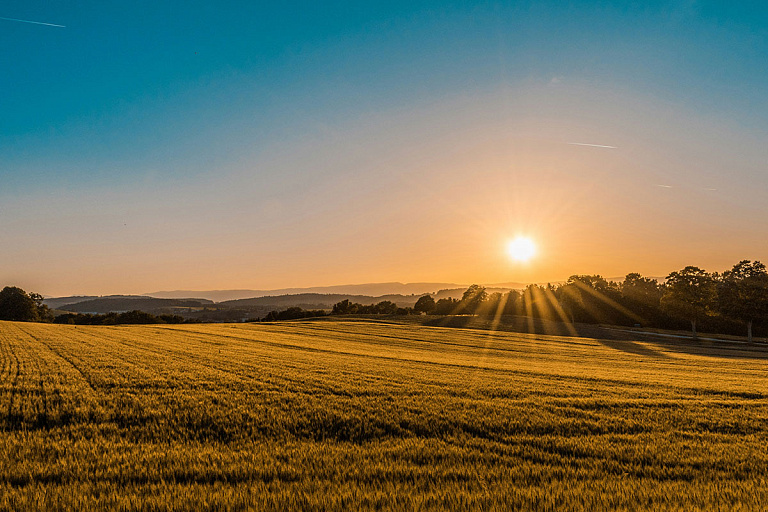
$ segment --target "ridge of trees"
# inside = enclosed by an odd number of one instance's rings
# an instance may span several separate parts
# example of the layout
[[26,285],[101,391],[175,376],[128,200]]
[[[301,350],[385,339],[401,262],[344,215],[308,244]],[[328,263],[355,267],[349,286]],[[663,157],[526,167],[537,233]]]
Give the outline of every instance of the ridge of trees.
[[[562,285],[530,285],[521,291],[513,290],[506,293],[489,293],[480,285],[471,285],[460,299],[448,297],[435,301],[432,295],[426,294],[418,299],[413,308],[403,308],[388,300],[367,306],[346,299],[334,304],[330,312],[292,307],[282,311],[270,311],[263,321],[289,320],[329,315],[396,315],[425,314],[440,315],[525,316],[565,322],[598,323],[680,329],[688,323],[695,338],[700,327],[711,332],[741,334],[745,329],[750,342],[754,331],[768,335],[768,273],[765,265],[758,261],[742,260],[724,273],[711,273],[694,266],[687,266],[668,275],[664,284],[636,273],[629,273],[622,282],[609,281],[599,275],[573,275]],[[193,322],[177,315],[154,315],[140,311],[100,315],[72,314],[53,316],[39,294],[26,292],[18,287],[5,286],[0,293],[0,320],[33,321],[98,325],[141,323],[174,323]]]
[[271,311],[264,317],[262,321],[275,321],[290,320],[323,316],[328,314],[323,310],[306,310],[300,307],[290,307],[282,311]]
[[86,325],[110,325],[133,324],[171,324],[194,323],[200,323],[198,320],[186,319],[182,316],[169,314],[155,315],[138,310],[128,311],[129,312],[118,313],[112,312],[104,314],[95,314],[67,313],[56,316],[53,320],[54,323],[63,324]]
[[[523,290],[488,294],[482,286],[472,285],[464,293],[461,299],[447,297],[436,301],[429,293],[419,298],[411,311],[417,314],[503,316],[525,316],[572,323],[578,322],[680,329],[689,323],[693,337],[697,336],[697,328],[702,325],[710,332],[741,334],[746,326],[748,340],[752,342],[755,325],[764,334],[768,334],[768,273],[764,264],[758,261],[742,260],[731,269],[722,273],[709,273],[695,266],[689,266],[669,274],[664,284],[636,273],[627,274],[623,282],[608,281],[600,275],[573,275],[562,285],[530,285]],[[344,301],[335,305],[331,314],[370,314],[376,312],[374,306],[361,306]]]

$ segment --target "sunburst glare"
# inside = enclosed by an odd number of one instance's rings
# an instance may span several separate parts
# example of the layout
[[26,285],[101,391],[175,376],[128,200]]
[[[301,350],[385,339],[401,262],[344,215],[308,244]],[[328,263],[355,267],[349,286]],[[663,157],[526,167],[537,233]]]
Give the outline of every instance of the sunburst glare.
[[532,239],[527,237],[519,236],[511,240],[507,245],[507,254],[514,260],[521,262],[528,262],[537,254],[536,245]]

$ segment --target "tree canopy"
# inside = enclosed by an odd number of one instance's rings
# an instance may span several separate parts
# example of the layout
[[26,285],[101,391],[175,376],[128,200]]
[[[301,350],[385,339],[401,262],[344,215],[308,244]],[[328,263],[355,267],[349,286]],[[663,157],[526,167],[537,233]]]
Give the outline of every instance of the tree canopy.
[[432,313],[435,309],[435,302],[434,298],[430,295],[424,295],[418,299],[414,306],[414,311],[416,312],[428,314]]
[[7,286],[0,291],[0,320],[25,321],[34,321],[47,320],[48,314],[48,308],[42,304],[42,296],[38,294],[28,294],[22,289],[17,287]]
[[693,336],[696,337],[697,322],[712,311],[715,302],[716,292],[715,282],[712,275],[695,266],[686,266],[684,269],[670,273],[667,277],[664,294],[661,298],[662,307],[673,314],[683,316],[690,320]]
[[764,264],[758,261],[752,262],[748,260],[742,260],[730,270],[724,272],[717,283],[718,307],[724,314],[740,320],[747,324],[748,334],[748,340],[752,343],[752,325],[755,320],[768,320],[768,273]]

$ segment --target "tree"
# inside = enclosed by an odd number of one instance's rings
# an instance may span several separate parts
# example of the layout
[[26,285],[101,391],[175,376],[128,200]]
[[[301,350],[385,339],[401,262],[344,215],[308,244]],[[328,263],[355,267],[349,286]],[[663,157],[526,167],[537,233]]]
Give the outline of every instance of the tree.
[[521,302],[522,315],[552,320],[565,320],[557,316],[558,311],[562,311],[562,307],[555,307],[554,302],[560,303],[555,297],[551,288],[536,284],[530,284],[522,291]]
[[726,315],[747,323],[748,342],[752,343],[752,329],[753,321],[768,319],[768,273],[764,264],[758,261],[752,262],[748,260],[742,260],[731,269],[723,273],[717,283],[718,295],[718,309]]
[[620,288],[622,296],[633,303],[654,306],[658,306],[661,298],[660,286],[657,280],[641,276],[639,273],[628,273]]
[[506,299],[505,295],[499,292],[495,292],[488,295],[486,300],[481,305],[477,312],[480,315],[495,317],[502,316]]
[[618,285],[613,282],[609,282],[600,275],[571,275],[565,285],[561,286],[556,290],[555,294],[572,322],[607,323],[626,323],[626,319],[632,315],[618,303],[620,296]]
[[713,309],[716,293],[715,282],[711,274],[695,266],[686,266],[684,269],[670,273],[667,277],[661,301],[662,308],[674,315],[690,319],[693,339],[697,337],[696,325],[698,320],[709,313]]
[[53,315],[50,310],[48,306],[43,303],[44,298],[41,294],[35,293],[29,293],[30,298],[35,302],[38,313],[39,320],[45,322],[53,322]]
[[38,321],[40,318],[38,306],[34,299],[28,295],[22,288],[6,286],[0,293],[0,320],[25,321]]
[[657,280],[641,276],[639,273],[628,273],[620,287],[622,302],[627,308],[635,312],[639,315],[646,321],[651,321],[658,319],[660,302],[662,292],[661,287]]
[[151,324],[160,323],[158,318],[151,314],[140,310],[131,310],[133,311],[124,312],[119,314],[116,323],[121,324]]
[[354,314],[356,311],[355,304],[351,303],[349,299],[345,299],[333,305],[332,312],[331,314],[336,315]]
[[438,315],[452,315],[457,314],[459,307],[460,301],[451,297],[448,297],[439,299],[436,303],[434,313]]
[[504,305],[503,312],[504,315],[522,315],[521,306],[521,299],[522,295],[519,291],[515,290],[510,290],[505,296],[503,300]]
[[487,293],[484,287],[474,284],[473,284],[463,294],[461,301],[461,309],[464,314],[475,314],[481,305],[487,298]]
[[413,308],[415,312],[429,314],[435,310],[435,301],[432,296],[427,294],[419,298]]
[[374,314],[397,314],[398,306],[394,302],[385,300],[377,303],[373,309]]

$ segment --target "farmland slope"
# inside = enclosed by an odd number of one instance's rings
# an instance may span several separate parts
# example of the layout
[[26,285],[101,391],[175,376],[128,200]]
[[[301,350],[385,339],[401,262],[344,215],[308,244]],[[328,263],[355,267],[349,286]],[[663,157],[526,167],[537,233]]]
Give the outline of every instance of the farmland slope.
[[305,321],[270,324],[147,326],[72,326],[0,322],[0,510],[114,509],[127,510],[285,510],[572,509],[664,510],[763,509],[768,503],[768,388],[766,353],[762,348],[558,337],[365,321]]

